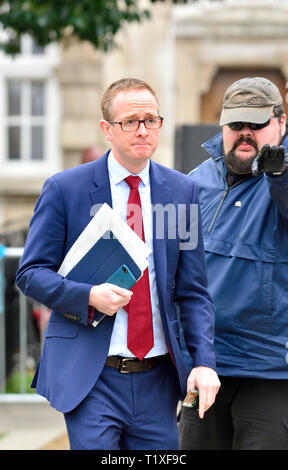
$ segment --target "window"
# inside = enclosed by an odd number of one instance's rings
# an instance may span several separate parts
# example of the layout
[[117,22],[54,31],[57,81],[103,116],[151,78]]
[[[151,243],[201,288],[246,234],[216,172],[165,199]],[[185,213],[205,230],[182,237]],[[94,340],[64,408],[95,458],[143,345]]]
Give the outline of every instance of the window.
[[0,52],[0,113],[2,117],[0,124],[0,178],[5,176],[30,177],[44,177],[60,168],[59,129],[60,108],[58,83],[54,71],[55,67],[59,62],[59,56],[58,47],[54,45],[44,49],[37,47],[30,37],[24,36],[21,42],[21,53],[13,59]]
[[27,80],[7,80],[6,85],[7,113],[6,120],[7,160],[24,160],[28,162],[35,160],[45,160],[44,150],[45,146],[45,129],[46,125],[45,120],[45,81]]

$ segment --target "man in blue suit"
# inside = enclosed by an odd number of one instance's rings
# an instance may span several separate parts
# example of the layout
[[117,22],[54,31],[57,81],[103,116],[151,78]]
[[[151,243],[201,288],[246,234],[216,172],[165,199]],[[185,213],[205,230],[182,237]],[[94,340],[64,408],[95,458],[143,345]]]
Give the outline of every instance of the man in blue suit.
[[[64,413],[71,449],[178,449],[178,435],[176,413],[177,402],[185,396],[187,388],[198,387],[200,397],[199,412],[200,418],[212,404],[219,387],[219,381],[215,371],[214,343],[214,310],[207,288],[200,216],[190,218],[191,208],[198,204],[197,187],[189,177],[152,162],[150,158],[157,147],[163,120],[159,115],[157,98],[153,89],[145,82],[135,79],[122,79],[112,84],[106,91],[102,100],[103,118],[99,124],[112,149],[97,160],[56,174],[46,181],[36,206],[24,252],[17,275],[17,284],[24,294],[50,307],[52,312],[45,334],[45,341],[41,358],[32,386],[58,410]],[[139,196],[142,209],[145,240],[152,250],[149,260],[148,293],[144,295],[144,287],[133,292],[107,283],[95,285],[72,281],[56,273],[65,255],[91,219],[92,206],[107,202],[125,221],[130,194]],[[150,343],[144,357],[134,352],[127,341],[128,321],[136,301],[142,296],[140,307],[152,315],[149,329]],[[179,305],[180,316],[187,345],[193,359],[193,367],[189,375],[184,363],[179,344],[179,333],[175,302]],[[171,207],[175,207],[174,236],[169,235],[167,217],[162,219],[163,227],[156,229],[156,207]],[[108,316],[94,328],[92,314],[97,310]],[[139,189],[130,189],[125,178],[138,176]],[[140,339],[135,341],[137,346],[142,346],[146,334],[143,326]],[[185,231],[181,226],[185,220]]]

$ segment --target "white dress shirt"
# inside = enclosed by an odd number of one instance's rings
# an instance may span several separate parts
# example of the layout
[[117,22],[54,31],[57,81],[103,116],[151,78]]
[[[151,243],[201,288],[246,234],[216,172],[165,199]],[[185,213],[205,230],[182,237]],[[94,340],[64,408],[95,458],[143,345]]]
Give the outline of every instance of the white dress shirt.
[[[146,167],[136,175],[140,177],[139,191],[142,208],[145,242],[150,248],[152,252],[148,259],[149,263],[148,271],[149,275],[151,302],[153,321],[154,347],[149,351],[145,357],[151,357],[166,354],[167,350],[159,307],[159,303],[157,291],[154,262],[153,253],[153,218],[150,191],[150,186],[149,171],[150,161],[148,160]],[[111,190],[113,210],[126,222],[127,212],[127,207],[130,190],[129,185],[123,180],[131,174],[121,165],[115,159],[111,150],[108,157],[108,167]],[[108,355],[119,355],[125,357],[134,357],[133,353],[130,352],[127,346],[127,337],[128,313],[122,308],[117,312],[111,338]]]

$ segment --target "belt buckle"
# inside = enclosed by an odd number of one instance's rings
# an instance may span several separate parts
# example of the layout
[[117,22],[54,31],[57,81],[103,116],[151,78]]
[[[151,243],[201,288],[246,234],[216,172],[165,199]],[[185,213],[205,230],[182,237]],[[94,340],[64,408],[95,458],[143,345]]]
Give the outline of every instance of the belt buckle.
[[122,357],[121,362],[119,366],[119,369],[120,373],[130,373],[130,371],[126,370],[126,364],[127,362],[131,362],[134,360],[131,358],[123,358]]

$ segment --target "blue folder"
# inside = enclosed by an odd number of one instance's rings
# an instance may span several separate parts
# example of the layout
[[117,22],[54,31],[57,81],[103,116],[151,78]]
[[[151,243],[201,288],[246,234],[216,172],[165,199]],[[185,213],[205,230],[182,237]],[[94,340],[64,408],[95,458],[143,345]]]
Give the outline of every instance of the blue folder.
[[121,265],[125,265],[130,269],[136,280],[141,276],[142,272],[138,266],[119,241],[114,237],[112,232],[108,230],[103,235],[92,247],[86,254],[67,275],[67,279],[73,280],[95,285],[105,282],[118,270]]
[[[136,280],[130,286],[126,286],[126,288],[131,288],[134,283],[141,277],[142,273],[138,266],[119,241],[114,237],[112,232],[108,230],[103,235],[70,271],[66,277],[68,279],[95,285],[107,282],[112,278],[114,284],[115,274],[124,264],[130,270]],[[95,310],[93,326],[97,326],[100,321],[106,317],[106,315]]]

